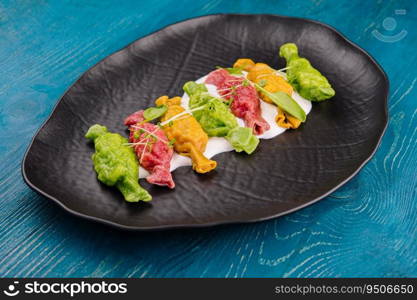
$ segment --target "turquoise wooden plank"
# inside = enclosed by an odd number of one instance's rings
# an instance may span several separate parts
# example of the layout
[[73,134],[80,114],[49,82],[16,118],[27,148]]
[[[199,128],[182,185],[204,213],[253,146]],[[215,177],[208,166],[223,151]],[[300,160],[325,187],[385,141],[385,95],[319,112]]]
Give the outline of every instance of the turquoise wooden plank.
[[[327,0],[271,1],[250,1],[196,0],[185,3],[171,0],[150,1],[38,0],[16,1],[2,0],[0,7],[0,276],[85,277],[94,276],[115,277],[270,277],[417,276],[417,178],[416,174],[417,74],[416,2],[412,0],[394,1],[333,1]],[[134,40],[169,24],[188,18],[213,13],[270,13],[311,18],[330,24],[372,54],[387,72],[391,83],[389,104],[390,122],[381,146],[375,156],[355,178],[323,201],[282,218],[254,224],[236,225],[193,230],[142,233],[121,231],[71,216],[50,201],[30,190],[23,182],[20,172],[21,160],[33,134],[46,119],[60,95],[86,70],[101,59]],[[373,35],[375,29],[389,37],[406,30],[406,36],[394,43],[384,42]]]

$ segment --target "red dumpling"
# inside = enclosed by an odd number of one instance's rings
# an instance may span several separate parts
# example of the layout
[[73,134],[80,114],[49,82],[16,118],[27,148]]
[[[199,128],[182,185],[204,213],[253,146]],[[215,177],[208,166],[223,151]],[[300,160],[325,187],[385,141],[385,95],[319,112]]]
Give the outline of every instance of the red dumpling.
[[232,100],[231,109],[235,116],[243,119],[246,127],[252,128],[254,134],[259,135],[270,129],[270,125],[262,118],[260,107],[260,101],[256,89],[250,85],[243,85],[244,78],[230,75],[225,69],[219,69],[210,73],[204,83],[215,85],[219,94],[228,100]]
[[125,119],[124,124],[129,127],[130,134],[129,138],[129,142],[134,144],[134,150],[138,158],[140,165],[150,173],[146,178],[149,183],[158,185],[167,186],[174,189],[175,185],[170,172],[170,163],[174,152],[163,130],[157,126],[151,123],[141,123],[144,119],[143,114],[143,110],[141,110],[132,114]]

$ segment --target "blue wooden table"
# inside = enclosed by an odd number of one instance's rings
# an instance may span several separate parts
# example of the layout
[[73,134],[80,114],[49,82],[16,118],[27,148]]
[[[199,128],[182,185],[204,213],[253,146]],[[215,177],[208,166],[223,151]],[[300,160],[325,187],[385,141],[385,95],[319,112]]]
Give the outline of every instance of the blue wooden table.
[[[417,160],[416,156],[417,120],[417,35],[417,2],[413,0],[396,1],[330,0],[247,1],[197,0],[190,1],[84,0],[2,0],[0,6],[0,276],[56,277],[270,277],[417,276]],[[138,38],[172,23],[188,18],[213,13],[271,13],[310,18],[330,24],[374,56],[388,74],[391,84],[389,102],[390,119],[388,128],[377,153],[355,178],[330,196],[316,204],[281,218],[254,224],[226,226],[202,229],[143,233],[122,231],[71,216],[55,204],[29,189],[22,180],[20,165],[25,150],[35,132],[46,119],[61,94],[87,69],[106,56]]]

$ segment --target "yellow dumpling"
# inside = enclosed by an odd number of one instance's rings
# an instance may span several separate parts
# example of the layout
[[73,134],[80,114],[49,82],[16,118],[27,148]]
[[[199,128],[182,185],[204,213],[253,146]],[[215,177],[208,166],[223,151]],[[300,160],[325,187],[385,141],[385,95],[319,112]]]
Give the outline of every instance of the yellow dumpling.
[[181,97],[168,98],[168,96],[162,96],[155,101],[156,105],[167,105],[168,109],[167,111],[161,119],[161,122],[168,121],[177,115],[182,113],[184,114],[174,119],[170,122],[162,127],[169,140],[174,140],[174,150],[181,155],[187,156],[192,159],[192,166],[195,171],[199,173],[206,173],[216,168],[217,164],[216,162],[205,157],[203,153],[204,153],[208,141],[208,137],[196,119],[190,113],[184,113],[185,109],[180,105],[181,101]]

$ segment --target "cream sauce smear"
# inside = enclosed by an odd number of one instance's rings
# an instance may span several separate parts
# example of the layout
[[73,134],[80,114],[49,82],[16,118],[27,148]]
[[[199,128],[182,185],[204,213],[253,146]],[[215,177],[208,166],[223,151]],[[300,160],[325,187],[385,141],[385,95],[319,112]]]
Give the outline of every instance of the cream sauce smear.
[[[260,100],[261,106],[261,116],[267,121],[270,126],[270,129],[262,134],[257,136],[260,139],[271,139],[284,132],[286,129],[278,126],[275,121],[275,118],[277,114],[277,107],[273,105]],[[207,158],[211,158],[218,154],[225,152],[234,151],[234,150],[230,143],[224,137],[209,137],[207,145],[204,154]],[[171,162],[171,166],[170,168],[171,172],[180,167],[185,166],[191,166],[192,162],[190,158],[178,154],[174,152]],[[292,93],[292,97],[302,108],[307,115],[310,111],[312,106],[310,101],[306,100],[295,91]],[[215,86],[210,84],[205,84],[211,96],[221,98]],[[182,98],[181,106],[188,110],[189,97],[185,92]],[[139,178],[144,178],[148,176],[149,172],[140,166],[139,171]],[[244,121],[241,119],[236,117],[239,126],[244,127]],[[198,83],[204,83],[207,75],[195,81]],[[254,154],[256,155],[256,149]]]

